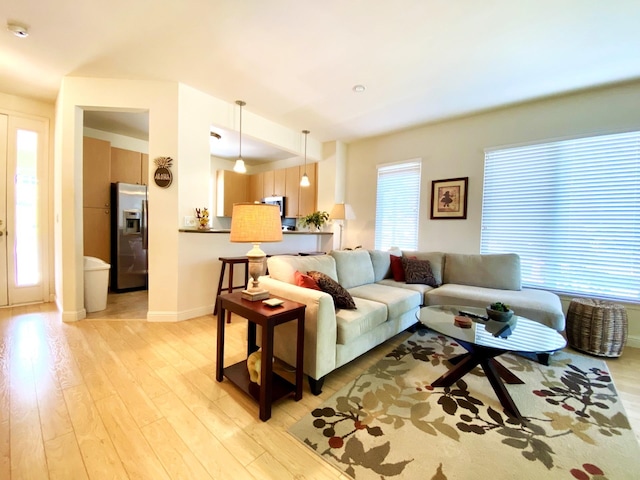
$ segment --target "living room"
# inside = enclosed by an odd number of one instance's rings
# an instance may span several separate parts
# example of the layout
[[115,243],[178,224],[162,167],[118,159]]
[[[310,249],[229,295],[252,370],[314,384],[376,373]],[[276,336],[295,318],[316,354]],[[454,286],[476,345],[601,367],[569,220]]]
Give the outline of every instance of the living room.
[[[343,246],[374,248],[377,165],[420,158],[422,166],[418,250],[480,253],[485,149],[542,142],[593,135],[640,130],[636,105],[640,104],[640,82],[637,76],[621,75],[619,80],[595,80],[583,87],[548,89],[547,93],[534,98],[516,96],[493,109],[479,105],[477,109],[446,117],[391,128],[350,140],[339,140],[297,120],[279,123],[271,117],[238,90],[219,96],[179,81],[125,79],[117,76],[63,75],[55,104],[50,94],[30,95],[2,86],[0,97],[0,113],[28,115],[48,119],[50,128],[49,155],[50,178],[49,217],[50,260],[46,266],[52,282],[47,292],[65,321],[82,320],[83,310],[81,251],[78,246],[82,180],[78,167],[81,162],[80,135],[81,109],[127,109],[150,112],[150,157],[173,156],[175,184],[169,189],[154,188],[155,224],[152,234],[158,255],[153,259],[149,301],[149,320],[171,321],[191,319],[212,311],[220,255],[245,255],[248,246],[231,244],[225,252],[213,251],[205,235],[180,236],[178,231],[185,216],[192,215],[194,206],[214,205],[211,178],[214,173],[208,150],[208,130],[213,123],[237,129],[236,98],[248,99],[246,133],[274,144],[285,144],[302,156],[301,128],[311,128],[309,157],[318,162],[319,182],[317,208],[329,211],[338,200],[349,203],[358,215],[344,224]],[[429,219],[432,181],[468,176],[468,210],[465,220],[446,221]],[[628,346],[640,348],[640,309],[636,303],[625,303],[629,319]],[[463,80],[457,79],[456,96],[468,97]],[[500,82],[494,88],[507,91],[511,85]],[[351,97],[346,100],[354,109],[359,101]],[[372,83],[365,95],[376,95]],[[565,309],[572,297],[562,296]],[[597,71],[599,66],[589,65],[590,70]],[[200,322],[193,329],[206,328]],[[155,78],[152,72],[146,78]]]

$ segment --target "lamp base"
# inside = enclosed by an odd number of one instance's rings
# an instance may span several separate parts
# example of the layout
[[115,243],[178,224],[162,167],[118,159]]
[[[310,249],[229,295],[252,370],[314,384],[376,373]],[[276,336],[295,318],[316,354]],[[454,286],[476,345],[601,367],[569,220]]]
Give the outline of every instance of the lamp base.
[[242,298],[251,301],[255,301],[267,299],[271,296],[268,290],[242,290]]

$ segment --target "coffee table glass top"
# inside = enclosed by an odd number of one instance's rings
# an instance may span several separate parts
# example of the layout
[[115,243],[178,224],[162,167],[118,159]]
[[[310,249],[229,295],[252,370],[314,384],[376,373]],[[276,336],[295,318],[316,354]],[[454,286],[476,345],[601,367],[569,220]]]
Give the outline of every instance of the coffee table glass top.
[[472,318],[471,328],[461,328],[454,323],[454,317],[460,314],[459,312],[467,312],[482,317],[486,317],[486,311],[481,308],[451,305],[436,305],[421,308],[417,315],[420,322],[435,331],[460,341],[471,343],[484,347],[494,348],[506,351],[534,353],[542,353],[556,351],[566,347],[566,340],[557,331],[538,322],[516,315],[508,323]]

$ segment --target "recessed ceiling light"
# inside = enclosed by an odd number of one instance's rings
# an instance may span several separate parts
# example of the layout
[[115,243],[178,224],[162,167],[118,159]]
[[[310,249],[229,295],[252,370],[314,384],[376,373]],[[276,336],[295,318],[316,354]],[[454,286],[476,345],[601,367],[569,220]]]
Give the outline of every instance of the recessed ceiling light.
[[25,38],[29,35],[27,27],[14,23],[9,22],[8,24],[7,22],[7,29],[13,33],[16,36],[20,38]]
[[352,90],[357,93],[361,93],[365,91],[366,89],[367,88],[363,85],[359,84],[352,87]]

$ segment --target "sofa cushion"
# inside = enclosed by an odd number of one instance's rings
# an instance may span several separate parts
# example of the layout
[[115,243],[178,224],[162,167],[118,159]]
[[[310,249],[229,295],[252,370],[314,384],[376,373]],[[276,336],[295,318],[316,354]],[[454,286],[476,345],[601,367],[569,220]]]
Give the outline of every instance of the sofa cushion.
[[408,284],[405,282],[397,282],[390,278],[388,279],[384,279],[377,283],[381,285],[386,285],[413,291],[419,292],[421,296],[421,305],[427,305],[427,301],[425,298],[426,293],[434,289],[434,287],[429,286],[425,284]]
[[352,297],[348,291],[337,282],[324,273],[315,271],[306,272],[318,285],[323,292],[330,294],[333,299],[336,308],[356,309],[356,305]]
[[521,290],[521,282],[520,259],[517,254],[452,254],[446,253],[443,283],[450,284],[470,285],[488,288],[507,290]]
[[440,286],[443,282],[443,273],[445,262],[445,253],[441,252],[425,252],[407,251],[403,251],[403,256],[408,257],[413,257],[419,260],[425,260],[429,261],[432,272],[434,276],[435,283]]
[[360,298],[354,298],[357,306],[356,310],[341,309],[336,311],[337,341],[338,344],[345,345],[364,334],[387,321],[388,311],[386,305],[381,303]]
[[383,279],[391,276],[391,254],[389,251],[373,250],[369,250],[369,253],[374,271],[374,282],[377,282]]
[[329,254],[335,259],[338,282],[346,289],[365,284],[374,283],[374,273],[372,261],[368,251],[360,249],[358,250],[333,251]]
[[311,271],[318,271],[324,273],[334,280],[338,280],[335,261],[333,257],[328,255],[298,256],[286,255],[278,255],[267,258],[267,263],[270,277],[290,284],[295,285],[295,272],[298,271],[304,273]]
[[422,295],[409,289],[391,287],[376,283],[363,285],[349,289],[349,293],[355,298],[365,299],[382,303],[387,306],[389,318],[396,318],[409,311],[420,306],[422,302]]
[[415,258],[411,258],[403,257],[404,268],[405,272],[405,281],[409,284],[425,284],[436,288],[438,285],[435,280],[430,264],[429,260],[419,260]]
[[321,290],[317,283],[313,278],[306,274],[296,271],[294,275],[295,279],[295,284],[302,287],[317,290]]
[[446,284],[428,292],[425,296],[428,305],[462,305],[483,308],[494,302],[498,301],[508,304],[514,310],[515,314],[537,321],[559,331],[563,331],[565,326],[565,320],[560,299],[556,294],[547,291],[532,289],[513,290],[493,289],[466,285]]

